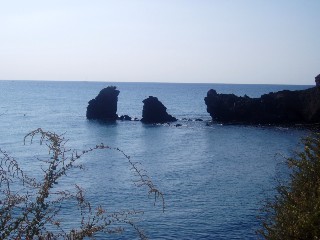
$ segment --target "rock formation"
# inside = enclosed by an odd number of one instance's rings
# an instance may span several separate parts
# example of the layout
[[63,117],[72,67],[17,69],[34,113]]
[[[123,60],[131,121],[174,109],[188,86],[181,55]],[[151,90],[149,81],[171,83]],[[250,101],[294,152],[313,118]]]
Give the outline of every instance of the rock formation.
[[117,106],[118,96],[120,92],[118,89],[117,91],[115,86],[109,86],[106,88],[102,89],[95,99],[90,100],[88,104],[86,115],[87,118],[90,119],[104,120],[113,121],[117,120],[118,116],[116,112],[117,112]]
[[148,96],[150,97],[144,100],[143,101],[144,105],[143,108],[142,117],[141,121],[145,123],[163,123],[177,121],[177,119],[170,115],[166,112],[166,108],[158,99],[158,98],[152,96]]
[[292,91],[286,90],[262,95],[260,98],[249,98],[248,96],[240,97],[233,94],[219,94],[213,89],[209,90],[205,98],[205,102],[207,106],[207,112],[211,114],[212,119],[219,122],[228,123],[255,124],[295,124],[320,123],[320,88],[315,87],[306,90]]
[[121,115],[118,119],[118,120],[125,121],[132,121],[132,118],[130,116],[126,115]]
[[316,76],[315,79],[316,87],[320,87],[320,74]]

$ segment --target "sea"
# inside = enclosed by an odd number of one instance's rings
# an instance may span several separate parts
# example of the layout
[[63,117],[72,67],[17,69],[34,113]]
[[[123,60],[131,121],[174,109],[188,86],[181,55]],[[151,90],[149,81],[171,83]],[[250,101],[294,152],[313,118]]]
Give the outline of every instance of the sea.
[[[277,179],[287,178],[288,171],[285,165],[285,159],[294,156],[297,151],[301,150],[301,139],[311,133],[308,129],[284,126],[266,126],[226,125],[213,122],[206,110],[204,99],[209,89],[214,89],[219,93],[230,93],[241,96],[258,97],[262,94],[286,89],[293,90],[305,89],[312,86],[227,84],[141,83],[34,81],[0,81],[0,148],[16,159],[24,171],[30,176],[41,180],[45,166],[44,159],[48,154],[45,144],[40,145],[39,138],[29,139],[24,143],[24,137],[32,131],[39,128],[62,135],[67,140],[66,147],[80,151],[91,148],[101,143],[108,146],[121,149],[151,179],[153,183],[164,195],[164,212],[161,199],[155,200],[154,195],[148,193],[148,187],[137,184],[139,179],[122,153],[116,150],[97,150],[78,160],[84,169],[74,169],[55,186],[56,190],[74,189],[75,184],[84,189],[86,197],[94,207],[103,206],[109,213],[134,210],[139,214],[127,216],[151,239],[258,239],[256,232],[261,226],[258,217],[262,215],[261,209],[267,199],[274,195]],[[149,96],[155,96],[166,106],[167,112],[178,119],[177,123],[156,125],[132,121],[101,122],[86,119],[86,109],[90,100],[96,97],[100,90],[111,85],[116,86],[120,93],[118,97],[118,115],[127,115],[141,119],[143,106],[142,101]],[[75,227],[81,216],[72,202],[62,205],[57,217],[65,229]],[[95,239],[140,239],[135,229],[126,223],[123,234],[97,234]]]

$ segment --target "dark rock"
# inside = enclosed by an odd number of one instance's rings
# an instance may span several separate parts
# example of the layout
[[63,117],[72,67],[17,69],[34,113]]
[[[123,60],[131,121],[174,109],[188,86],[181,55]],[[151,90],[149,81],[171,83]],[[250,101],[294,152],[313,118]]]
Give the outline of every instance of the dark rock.
[[142,117],[141,121],[145,123],[161,123],[172,122],[177,121],[177,119],[166,112],[166,108],[158,99],[158,98],[152,96],[148,96],[150,97],[144,100],[143,101],[144,105],[143,108]]
[[320,74],[315,77],[316,86],[319,87],[320,87]]
[[133,119],[129,116],[127,115],[123,115],[121,116],[117,119],[124,121],[130,121]]
[[102,89],[95,99],[90,100],[88,104],[86,115],[87,118],[90,119],[106,120],[113,121],[117,120],[118,116],[116,112],[117,112],[117,106],[118,96],[120,92],[120,91],[116,90],[116,86],[109,86],[109,87]]
[[233,94],[219,94],[213,89],[209,90],[205,98],[205,102],[207,106],[207,112],[211,114],[212,119],[219,122],[228,123],[257,124],[293,124],[320,123],[320,90],[317,86],[306,90],[292,91],[286,90],[263,95],[259,98],[239,97]]
[[139,121],[139,119],[135,117],[133,121]]
[[196,121],[203,121],[203,120],[198,118],[196,119],[194,120]]
[[183,125],[181,124],[176,124],[175,127],[181,127]]

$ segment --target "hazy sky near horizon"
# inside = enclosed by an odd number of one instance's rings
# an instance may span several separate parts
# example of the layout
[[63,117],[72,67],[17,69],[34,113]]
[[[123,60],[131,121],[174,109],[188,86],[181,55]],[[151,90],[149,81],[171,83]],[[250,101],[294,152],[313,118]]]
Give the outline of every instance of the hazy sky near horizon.
[[314,77],[320,73],[320,0],[314,0],[205,0],[163,0],[159,1],[143,0],[57,0],[53,1],[33,0],[0,1],[0,80],[74,80],[87,81],[184,82],[233,83],[305,84],[314,84]]

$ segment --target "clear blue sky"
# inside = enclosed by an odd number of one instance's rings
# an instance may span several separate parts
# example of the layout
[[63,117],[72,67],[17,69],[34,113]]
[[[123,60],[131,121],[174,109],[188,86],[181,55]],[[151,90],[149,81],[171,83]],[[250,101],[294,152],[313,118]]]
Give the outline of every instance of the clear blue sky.
[[238,83],[313,84],[315,76],[320,73],[320,0],[210,0],[57,0],[47,1],[41,0],[2,0],[0,6],[0,80],[63,80],[181,82]]

